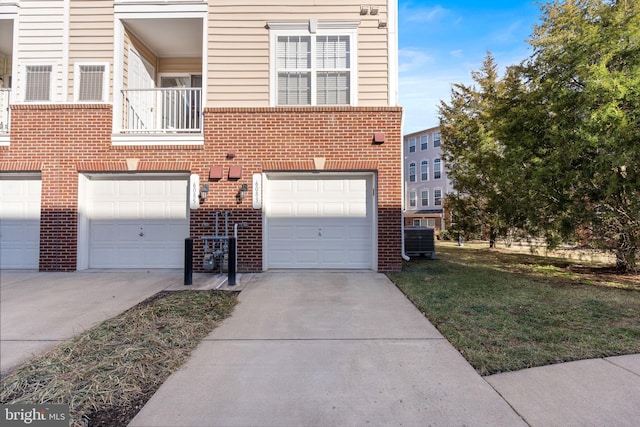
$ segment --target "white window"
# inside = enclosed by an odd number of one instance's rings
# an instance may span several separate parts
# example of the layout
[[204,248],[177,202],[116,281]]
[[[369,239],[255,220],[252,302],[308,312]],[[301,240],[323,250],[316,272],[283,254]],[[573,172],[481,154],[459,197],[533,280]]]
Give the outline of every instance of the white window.
[[422,150],[427,150],[428,148],[428,135],[423,135],[420,137],[421,149]]
[[410,138],[408,141],[408,145],[409,153],[414,153],[416,150],[416,138]]
[[434,205],[437,206],[442,206],[442,190],[438,189],[437,189],[435,190],[434,191]]
[[421,220],[419,219],[413,219],[413,226],[419,226],[417,227],[421,226]]
[[416,165],[415,163],[411,163],[409,166],[409,181],[412,182],[416,182]]
[[429,174],[428,167],[428,162],[429,161],[425,160],[421,162],[421,180],[423,181],[427,181],[428,179],[428,172]]
[[423,219],[422,221],[422,225],[426,227],[435,228],[435,219],[431,218],[427,219]]
[[438,131],[438,133],[434,133],[433,144],[434,148],[439,147],[440,145],[441,135]]
[[413,192],[410,192],[409,201],[409,206],[413,208],[417,207],[416,206],[417,200],[417,196],[415,191],[411,191]]
[[429,205],[429,194],[428,190],[423,190],[421,193],[421,204],[424,208],[425,207]]
[[107,99],[108,82],[107,84],[108,72],[108,64],[76,64],[75,69],[75,100],[81,102],[105,102]]
[[25,65],[25,72],[26,79],[25,88],[25,101],[29,102],[44,101],[51,101],[51,80],[53,67],[50,65]]
[[433,165],[434,167],[434,179],[440,179],[441,177],[441,160],[439,159],[434,159]]
[[[272,48],[274,52],[275,69],[273,72],[275,77],[272,81],[275,86],[274,105],[354,105],[356,81],[355,31],[343,30],[322,30],[322,22],[317,22],[317,33],[311,34],[308,29],[304,31],[273,31]],[[272,23],[269,28],[278,28],[280,24]]]

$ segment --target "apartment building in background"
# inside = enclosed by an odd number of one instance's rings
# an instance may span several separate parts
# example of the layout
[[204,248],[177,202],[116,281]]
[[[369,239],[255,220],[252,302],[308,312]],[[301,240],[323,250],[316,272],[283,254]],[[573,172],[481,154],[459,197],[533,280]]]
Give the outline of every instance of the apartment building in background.
[[444,219],[445,215],[444,199],[446,194],[454,191],[452,184],[448,178],[442,154],[440,127],[435,127],[412,133],[404,136],[404,221],[404,226],[419,226],[435,228],[437,234],[446,228]]
[[193,262],[197,271],[204,271],[210,237],[238,224],[238,271],[253,272],[274,269],[367,269],[387,272],[401,269],[402,110],[397,104],[397,1],[373,0],[365,6],[356,1],[309,0],[291,1],[151,0],[0,0],[0,267],[57,271],[136,268],[183,268],[185,238],[194,240]]

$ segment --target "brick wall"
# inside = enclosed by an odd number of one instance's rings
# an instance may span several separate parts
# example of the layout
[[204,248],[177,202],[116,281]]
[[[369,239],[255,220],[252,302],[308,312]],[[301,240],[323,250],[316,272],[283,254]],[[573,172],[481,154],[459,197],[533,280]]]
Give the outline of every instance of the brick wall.
[[[40,165],[42,176],[41,248],[40,270],[76,270],[78,172],[127,170],[126,158],[140,159],[136,170],[155,171],[178,171],[200,174],[201,183],[209,182],[211,190],[208,197],[197,211],[192,209],[190,219],[191,234],[194,239],[194,266],[200,269],[204,246],[198,236],[213,234],[213,211],[231,211],[230,223],[249,222],[249,228],[239,230],[238,255],[239,271],[260,271],[262,267],[262,212],[251,208],[251,192],[240,204],[235,197],[241,184],[246,183],[251,190],[251,174],[271,170],[308,170],[314,168],[313,158],[326,158],[325,170],[376,170],[378,181],[378,269],[382,271],[399,270],[401,266],[401,181],[400,172],[401,150],[401,109],[394,107],[209,108],[205,110],[205,146],[112,146],[111,141],[111,105],[13,105],[10,147],[0,147],[0,170],[11,170],[17,162],[30,161]],[[223,166],[223,179],[209,180],[209,172],[212,165]],[[243,167],[242,178],[233,180],[227,177],[231,165]],[[385,132],[386,138],[383,144],[373,143],[373,132]],[[231,151],[236,153],[232,159],[226,155]]]

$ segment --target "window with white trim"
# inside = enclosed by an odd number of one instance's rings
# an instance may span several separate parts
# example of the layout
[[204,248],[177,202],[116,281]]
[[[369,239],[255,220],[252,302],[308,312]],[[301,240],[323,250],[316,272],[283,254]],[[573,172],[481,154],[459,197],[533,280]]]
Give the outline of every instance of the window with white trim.
[[434,133],[433,141],[433,145],[435,149],[436,148],[440,146],[441,139],[441,135],[438,131],[438,133]]
[[429,161],[425,160],[421,162],[421,180],[423,181],[427,181],[428,179],[428,172],[429,174],[428,167],[428,162]]
[[429,205],[429,194],[428,190],[423,190],[421,193],[421,206],[425,207]]
[[53,67],[50,65],[25,65],[25,102],[47,101],[51,101],[51,85],[52,71]]
[[416,182],[416,165],[415,163],[411,163],[409,166],[409,182]]
[[422,135],[420,136],[421,150],[427,150],[428,148],[428,134],[426,135]]
[[408,145],[409,153],[414,153],[416,150],[416,138],[410,138],[408,141]]
[[435,190],[434,191],[434,205],[437,206],[442,206],[442,190],[438,189],[437,189]]
[[416,206],[417,200],[417,196],[415,191],[411,191],[413,192],[410,192],[409,201],[409,206],[413,208],[417,207]]
[[76,64],[75,69],[75,100],[81,102],[102,102],[106,101],[107,95],[106,96],[108,85],[106,80],[108,77],[108,66],[105,64]]
[[275,105],[354,105],[355,75],[356,60],[354,51],[355,41],[355,32],[337,29],[322,31],[312,34],[308,31],[275,31],[273,40],[275,52]]
[[434,179],[440,179],[441,177],[441,160],[439,159],[434,159],[433,163],[434,171]]
[[413,226],[419,227],[420,225],[421,227],[421,220],[419,219],[413,219]]

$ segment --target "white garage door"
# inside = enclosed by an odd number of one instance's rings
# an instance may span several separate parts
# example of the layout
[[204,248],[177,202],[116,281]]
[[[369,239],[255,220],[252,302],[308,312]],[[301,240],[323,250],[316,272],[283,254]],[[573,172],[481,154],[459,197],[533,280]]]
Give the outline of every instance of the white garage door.
[[88,184],[87,199],[89,226],[89,268],[182,268],[184,264],[184,239],[189,236],[187,196],[187,179],[183,177],[172,178],[135,176],[117,179],[105,177],[93,177]]
[[40,221],[41,199],[41,181],[39,176],[0,175],[0,268],[7,269],[38,269],[39,263]]
[[265,187],[265,216],[266,220],[265,253],[266,268],[306,269],[372,269],[374,248],[373,217],[374,196],[372,175],[340,175],[322,174],[290,176],[284,175],[268,175]]

